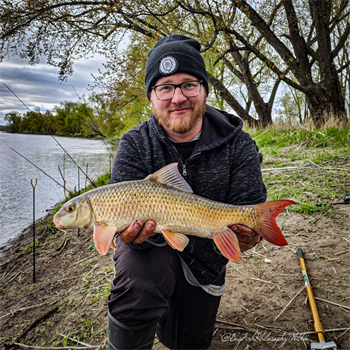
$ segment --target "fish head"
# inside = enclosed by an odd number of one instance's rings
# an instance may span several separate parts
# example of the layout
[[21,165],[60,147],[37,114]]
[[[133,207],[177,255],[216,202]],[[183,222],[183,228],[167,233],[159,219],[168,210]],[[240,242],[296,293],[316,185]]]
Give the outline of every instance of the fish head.
[[57,228],[64,230],[68,229],[79,228],[87,228],[92,226],[93,222],[93,211],[91,206],[87,197],[83,196],[79,196],[74,198],[63,205],[59,211],[54,215],[53,221]]

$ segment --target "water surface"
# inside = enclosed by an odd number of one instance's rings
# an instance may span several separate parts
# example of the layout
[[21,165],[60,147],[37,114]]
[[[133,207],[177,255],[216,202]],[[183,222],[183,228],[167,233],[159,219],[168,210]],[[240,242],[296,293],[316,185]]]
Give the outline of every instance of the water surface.
[[[33,189],[30,181],[37,179],[37,184],[35,190],[35,218],[37,219],[46,215],[46,210],[52,208],[57,203],[64,199],[64,192],[62,188],[34,166],[10,149],[12,148],[27,158],[59,183],[64,184],[59,171],[58,166],[63,170],[63,163],[65,163],[65,176],[67,188],[71,190],[78,187],[78,168],[66,154],[51,136],[43,135],[31,135],[0,133],[0,247],[21,233],[23,229],[33,222]],[[88,164],[88,176],[93,180],[110,169],[110,153],[114,157],[117,147],[116,143],[106,141],[109,151],[102,140],[93,140],[80,138],[54,137],[85,172]],[[80,172],[80,188],[85,187],[86,177]]]

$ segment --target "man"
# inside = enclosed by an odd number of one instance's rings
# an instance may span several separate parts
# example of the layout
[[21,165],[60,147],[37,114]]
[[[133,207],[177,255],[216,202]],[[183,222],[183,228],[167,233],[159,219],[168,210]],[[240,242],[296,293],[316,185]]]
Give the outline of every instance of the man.
[[[121,140],[116,156],[111,177],[111,183],[123,181],[142,179],[166,165],[177,161],[179,170],[195,194],[217,201],[240,205],[257,204],[266,201],[266,190],[261,177],[259,158],[254,142],[242,129],[242,121],[237,117],[206,105],[206,99],[209,89],[205,64],[200,52],[200,43],[183,35],[173,35],[159,40],[149,53],[146,68],[145,83],[152,110],[150,119],[126,133]],[[225,267],[228,261],[218,250],[210,239],[189,236],[189,243],[182,253],[171,248],[160,235],[153,232],[156,222],[150,220],[144,224],[136,219],[115,241],[117,249],[113,258],[115,262],[115,277],[108,301],[109,314],[108,321],[109,349],[151,349],[156,331],[159,340],[167,347],[173,349],[205,349],[209,347],[221,295],[224,291]],[[260,239],[259,235],[245,226],[236,225],[230,228],[236,233],[242,251],[252,248]]]

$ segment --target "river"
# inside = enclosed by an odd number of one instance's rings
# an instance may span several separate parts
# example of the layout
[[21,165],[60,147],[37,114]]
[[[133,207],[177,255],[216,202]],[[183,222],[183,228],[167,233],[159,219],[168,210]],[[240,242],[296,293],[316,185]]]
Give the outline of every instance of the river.
[[[37,184],[35,190],[35,218],[38,219],[46,215],[46,210],[54,207],[54,205],[64,199],[64,192],[62,188],[33,165],[16,153],[12,149],[24,156],[59,183],[64,184],[58,166],[63,170],[63,163],[65,163],[65,172],[66,186],[69,190],[78,189],[78,168],[70,158],[64,152],[52,136],[44,135],[33,135],[11,134],[0,132],[0,247],[5,245],[11,239],[19,235],[23,229],[33,222],[33,191],[31,179],[34,185],[37,178]],[[118,144],[114,142],[70,137],[54,137],[86,174],[86,166],[88,165],[88,176],[92,181],[102,174],[110,170],[110,166],[113,160]],[[80,170],[79,177],[80,188],[85,187],[86,177]]]

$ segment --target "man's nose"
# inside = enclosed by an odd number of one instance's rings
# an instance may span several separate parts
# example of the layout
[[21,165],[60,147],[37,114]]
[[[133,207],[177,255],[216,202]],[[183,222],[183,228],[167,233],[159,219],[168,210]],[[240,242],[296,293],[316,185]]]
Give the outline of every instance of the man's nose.
[[182,103],[187,100],[187,97],[183,94],[181,89],[180,87],[176,87],[175,90],[174,95],[172,99],[172,102],[176,104],[178,104]]

